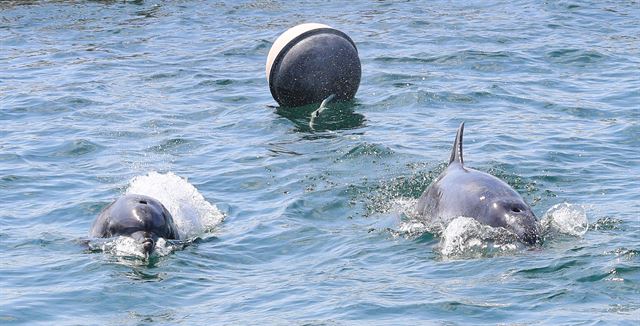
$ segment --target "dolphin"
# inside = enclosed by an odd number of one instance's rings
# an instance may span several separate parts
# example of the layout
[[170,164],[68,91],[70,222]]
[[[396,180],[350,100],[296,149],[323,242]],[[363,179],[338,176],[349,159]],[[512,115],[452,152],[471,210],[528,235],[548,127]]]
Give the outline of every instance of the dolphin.
[[462,146],[464,126],[463,121],[458,129],[447,168],[428,187],[421,196],[416,207],[418,215],[429,222],[438,221],[447,224],[454,219],[461,216],[472,218],[483,224],[493,227],[502,227],[514,233],[523,243],[534,244],[541,242],[540,226],[531,208],[518,193],[506,183],[494,176],[464,166]]
[[137,194],[128,194],[117,199],[109,205],[101,212],[92,225],[90,232],[90,236],[98,238],[107,238],[117,236],[127,236],[132,238],[141,245],[146,256],[153,252],[159,238],[179,240],[179,234],[172,216],[164,206],[157,200],[151,197]]

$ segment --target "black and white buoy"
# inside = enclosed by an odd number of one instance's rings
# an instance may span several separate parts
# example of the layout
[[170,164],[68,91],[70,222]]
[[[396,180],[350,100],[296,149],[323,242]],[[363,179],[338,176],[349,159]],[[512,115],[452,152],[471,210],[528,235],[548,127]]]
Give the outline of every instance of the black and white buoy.
[[278,37],[270,49],[266,64],[266,74],[272,96],[283,107],[295,107],[320,102],[332,95],[338,100],[349,100],[354,97],[360,84],[361,74],[361,66],[356,46],[352,39],[344,33],[324,24],[312,23],[306,23],[291,28]]

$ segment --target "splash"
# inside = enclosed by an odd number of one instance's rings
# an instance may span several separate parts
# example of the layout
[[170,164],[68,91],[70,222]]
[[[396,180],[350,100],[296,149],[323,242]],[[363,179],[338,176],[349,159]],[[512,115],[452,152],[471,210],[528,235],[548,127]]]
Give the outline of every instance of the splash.
[[150,172],[145,176],[137,176],[131,180],[126,192],[128,194],[138,194],[150,196],[160,201],[172,215],[181,239],[191,239],[211,230],[223,220],[224,216],[216,207],[204,199],[197,189],[186,180],[170,172],[165,174],[161,174],[156,172]]
[[541,224],[544,228],[546,234],[552,234],[556,233],[565,234],[577,237],[582,237],[587,231],[589,227],[586,211],[585,212],[584,206],[566,203],[559,204],[556,204],[547,211],[541,221]]
[[425,233],[429,233],[440,238],[439,244],[434,247],[434,251],[444,259],[460,259],[489,257],[513,254],[527,247],[518,239],[517,235],[504,228],[496,228],[483,224],[472,218],[462,216],[446,222],[438,218],[425,219],[415,209],[416,200],[411,201],[401,201],[405,218],[399,226],[398,232],[403,233],[405,237],[416,238]]
[[398,228],[397,233],[402,234],[410,238],[415,238],[425,233],[430,231],[427,225],[419,221],[404,220],[406,221],[402,221]]
[[[137,242],[132,237],[120,236],[115,238],[103,239],[98,239],[88,242],[89,249],[92,251],[109,253],[115,256],[124,257],[129,257],[139,259],[146,259],[150,258],[145,255],[142,244]],[[152,252],[151,257],[162,257],[168,255],[178,249],[183,247],[182,243],[175,243],[169,242],[160,237],[156,243],[155,250]]]
[[203,233],[210,231],[222,221],[224,216],[214,205],[206,201],[196,188],[184,179],[170,172],[165,174],[151,172],[144,176],[137,176],[131,180],[127,189],[126,194],[138,194],[152,197],[160,201],[172,215],[181,240],[167,240],[160,238],[156,243],[155,249],[150,257],[146,256],[142,245],[130,237],[118,237],[106,239],[93,239],[87,243],[90,250],[106,252],[119,257],[128,257],[145,260],[149,258],[165,256],[185,246]]
[[378,207],[383,209],[385,213],[384,216],[390,216],[388,218],[378,222],[374,225],[374,229],[383,229],[390,232],[395,237],[403,237],[411,239],[417,238],[430,231],[427,225],[421,220],[417,218],[414,208],[416,204],[417,200],[412,198],[403,198],[401,197],[380,203]]
[[[481,223],[470,217],[458,217],[447,223],[438,218],[428,219],[420,216],[411,205],[411,201],[399,201],[403,205],[395,204],[405,209],[404,214],[407,218],[400,222],[397,232],[409,238],[415,238],[422,233],[428,232],[440,238],[440,243],[433,249],[444,258],[473,258],[488,257],[513,254],[528,247],[518,239],[517,235],[504,228],[499,227],[495,228]],[[548,210],[540,221],[546,239],[550,239],[559,234],[565,234],[581,238],[587,231],[589,226],[585,209],[582,205],[563,203],[554,206]]]
[[441,239],[436,251],[444,257],[449,258],[472,258],[494,256],[514,253],[524,247],[515,234],[503,228],[494,228],[480,223],[473,218],[465,217],[458,217],[450,222],[442,232]]

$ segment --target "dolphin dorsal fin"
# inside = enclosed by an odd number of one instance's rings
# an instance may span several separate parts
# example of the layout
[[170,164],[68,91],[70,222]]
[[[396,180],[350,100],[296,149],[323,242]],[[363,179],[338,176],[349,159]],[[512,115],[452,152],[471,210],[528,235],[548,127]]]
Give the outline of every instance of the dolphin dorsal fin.
[[463,162],[463,158],[462,145],[463,140],[464,122],[462,122],[459,127],[456,136],[452,150],[450,158],[449,164],[452,164],[455,160],[455,162],[459,162],[462,166]]

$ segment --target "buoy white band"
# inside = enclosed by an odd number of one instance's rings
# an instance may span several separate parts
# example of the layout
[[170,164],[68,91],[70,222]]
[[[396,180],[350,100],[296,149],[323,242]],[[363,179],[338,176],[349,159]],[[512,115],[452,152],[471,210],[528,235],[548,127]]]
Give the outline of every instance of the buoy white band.
[[317,23],[305,23],[293,27],[288,30],[279,36],[273,44],[270,50],[267,58],[266,67],[266,74],[267,82],[270,82],[270,75],[272,66],[279,53],[284,49],[286,45],[298,36],[309,31],[317,29],[325,28],[334,29],[328,25]]

